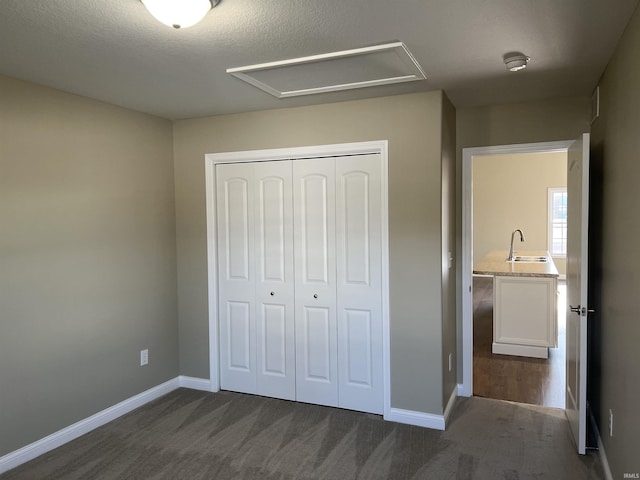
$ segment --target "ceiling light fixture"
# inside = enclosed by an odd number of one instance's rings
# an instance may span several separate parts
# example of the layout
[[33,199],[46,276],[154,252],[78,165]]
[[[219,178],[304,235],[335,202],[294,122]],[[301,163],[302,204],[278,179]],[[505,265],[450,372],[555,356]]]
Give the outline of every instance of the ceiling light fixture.
[[504,55],[503,59],[506,66],[509,71],[514,72],[522,70],[526,68],[530,58],[524,54],[520,52],[509,52]]
[[147,9],[157,20],[166,25],[177,29],[189,27],[196,24],[202,20],[206,14],[220,2],[220,0],[141,0],[144,5]]

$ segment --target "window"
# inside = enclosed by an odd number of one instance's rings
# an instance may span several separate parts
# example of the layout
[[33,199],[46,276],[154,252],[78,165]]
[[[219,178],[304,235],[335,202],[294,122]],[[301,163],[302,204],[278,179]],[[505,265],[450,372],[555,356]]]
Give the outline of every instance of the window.
[[566,256],[567,246],[567,190],[565,186],[562,188],[548,188],[548,248],[551,256],[562,257]]

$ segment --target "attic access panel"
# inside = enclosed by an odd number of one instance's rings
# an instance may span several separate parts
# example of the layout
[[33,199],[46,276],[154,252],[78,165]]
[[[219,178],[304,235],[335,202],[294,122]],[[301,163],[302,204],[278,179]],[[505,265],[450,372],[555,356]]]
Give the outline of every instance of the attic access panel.
[[402,42],[384,44],[293,59],[226,69],[228,73],[278,98],[282,98],[360,88],[426,79],[426,75],[416,60]]

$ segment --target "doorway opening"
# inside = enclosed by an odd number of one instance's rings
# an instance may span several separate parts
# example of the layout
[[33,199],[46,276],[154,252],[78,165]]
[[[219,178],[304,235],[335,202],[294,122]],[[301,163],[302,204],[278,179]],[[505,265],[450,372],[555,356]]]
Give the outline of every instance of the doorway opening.
[[572,141],[473,148],[463,149],[463,189],[462,302],[463,382],[461,394],[468,396],[474,395],[559,408],[565,408],[565,313],[566,285],[564,281],[565,265],[563,256],[551,256],[560,276],[557,286],[557,348],[549,348],[549,359],[493,353],[492,348],[494,337],[494,315],[493,276],[473,275],[473,266],[486,255],[510,248],[509,236],[515,228],[523,230],[526,238],[525,244],[517,241],[516,250],[552,251],[549,245],[551,229],[548,212],[548,190],[566,186],[566,162],[568,149]]

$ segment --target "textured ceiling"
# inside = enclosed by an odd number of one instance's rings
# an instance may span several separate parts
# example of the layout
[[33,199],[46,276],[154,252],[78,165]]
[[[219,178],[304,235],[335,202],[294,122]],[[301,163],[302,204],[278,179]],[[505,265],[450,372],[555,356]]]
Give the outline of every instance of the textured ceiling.
[[[176,31],[157,22],[138,0],[0,0],[0,73],[168,118],[186,118],[439,89],[445,90],[456,106],[474,106],[589,94],[596,84],[639,0],[306,0],[223,0],[198,26]],[[428,80],[279,100],[225,73],[228,68],[349,49],[392,41],[403,41],[426,72]],[[502,54],[518,49],[531,57],[529,68],[519,73],[509,73],[502,62]]]

